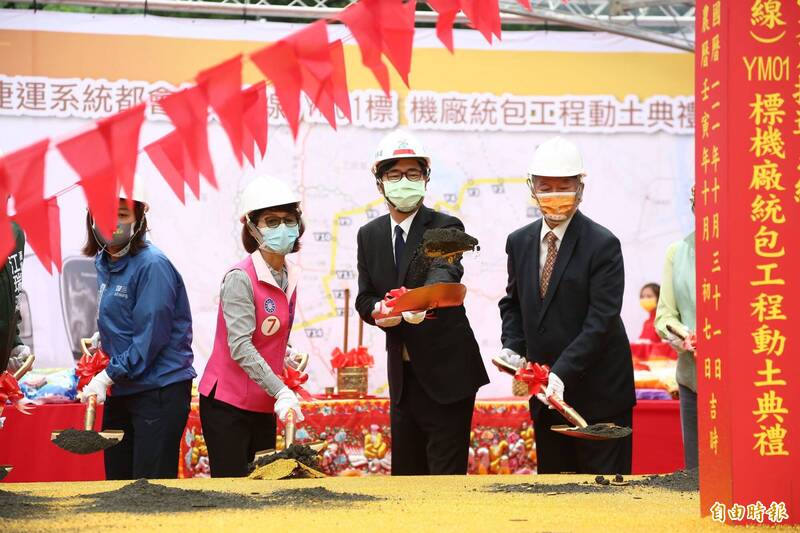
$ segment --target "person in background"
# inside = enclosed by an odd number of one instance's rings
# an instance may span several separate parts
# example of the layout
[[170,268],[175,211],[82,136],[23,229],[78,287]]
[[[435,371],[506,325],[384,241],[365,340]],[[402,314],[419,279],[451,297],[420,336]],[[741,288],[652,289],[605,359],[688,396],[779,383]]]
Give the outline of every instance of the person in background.
[[298,398],[281,378],[285,365],[290,365],[294,354],[288,343],[295,312],[298,270],[285,257],[300,250],[300,238],[304,231],[299,198],[284,182],[269,176],[252,180],[243,192],[241,214],[243,246],[250,255],[229,270],[222,281],[216,332],[213,349],[199,386],[201,422],[208,451],[211,477],[242,477],[248,475],[248,467],[258,451],[276,447],[276,416],[285,422],[289,410],[293,410],[298,421],[303,420]]
[[111,359],[106,369],[96,375],[80,392],[83,403],[95,394],[99,403],[104,403],[102,428],[124,430],[124,440],[105,451],[106,479],[177,478],[180,443],[190,409],[192,379],[197,375],[193,369],[192,320],[186,289],[181,276],[166,256],[146,239],[148,204],[145,200],[141,180],[137,176],[130,204],[123,196],[119,200],[117,228],[108,239],[97,229],[90,213],[86,216],[87,240],[82,253],[95,258],[98,286],[98,343]]
[[[586,216],[578,209],[584,193],[584,166],[578,147],[563,137],[553,137],[536,147],[528,173],[529,192],[540,207],[543,217],[511,233],[506,242],[508,277],[506,292],[499,304],[502,323],[502,350],[497,358],[504,366],[518,369],[528,361],[551,367],[545,396],[564,400],[585,417],[588,423],[613,422],[620,426],[632,427],[633,409],[636,402],[631,347],[620,315],[625,281],[621,242],[610,231]],[[539,473],[564,473],[629,474],[632,466],[632,437],[602,441],[576,439],[550,431],[551,426],[565,423],[560,415],[532,396],[530,406],[534,427]]]
[[12,374],[22,366],[31,353],[30,348],[23,344],[19,336],[19,314],[17,306],[21,286],[25,244],[25,236],[19,225],[12,220],[11,225],[14,245],[5,263],[0,271],[0,373],[7,370]]
[[[670,245],[667,250],[661,286],[661,291],[656,312],[655,326],[660,337],[668,341],[678,351],[678,358],[676,378],[679,388],[679,393],[685,464],[686,469],[698,468],[697,421],[697,387],[695,353],[696,303],[695,286],[695,231],[683,239]],[[692,212],[694,212],[694,186],[690,198]]]
[[641,288],[640,293],[640,306],[648,313],[648,317],[644,322],[642,330],[639,337],[639,341],[647,341],[657,343],[662,342],[661,338],[658,334],[655,328],[655,318],[660,292],[660,286],[656,283],[648,283]]

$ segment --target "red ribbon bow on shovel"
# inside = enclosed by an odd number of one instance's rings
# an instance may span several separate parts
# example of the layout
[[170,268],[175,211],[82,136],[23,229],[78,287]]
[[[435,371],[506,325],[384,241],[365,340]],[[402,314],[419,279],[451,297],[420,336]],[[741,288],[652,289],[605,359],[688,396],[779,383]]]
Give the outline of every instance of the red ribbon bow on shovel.
[[23,403],[25,397],[20,388],[16,379],[7,371],[0,374],[0,411],[1,411],[6,402],[10,401],[13,406],[23,414],[30,414],[30,407]]
[[313,398],[301,385],[308,380],[308,374],[299,371],[287,365],[284,369],[284,373],[282,377],[284,384],[288,387],[298,396],[303,400],[308,401],[313,401]]
[[528,362],[526,365],[518,369],[515,375],[516,379],[528,384],[529,394],[534,395],[544,391],[548,383],[550,368],[546,365],[540,365],[537,363],[532,363]]
[[93,354],[89,355],[84,354],[80,359],[76,367],[76,374],[79,379],[77,389],[82,390],[84,386],[88,384],[93,377],[105,369],[109,363],[109,357],[104,351],[98,348]]

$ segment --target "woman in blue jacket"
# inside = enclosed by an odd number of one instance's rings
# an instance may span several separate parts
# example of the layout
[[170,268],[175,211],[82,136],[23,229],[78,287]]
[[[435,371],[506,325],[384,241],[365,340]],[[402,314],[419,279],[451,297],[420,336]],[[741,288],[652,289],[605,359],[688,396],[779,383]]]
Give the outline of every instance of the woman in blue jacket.
[[192,379],[196,376],[193,366],[191,313],[183,280],[168,258],[146,239],[148,206],[140,191],[134,191],[132,210],[124,198],[119,201],[117,228],[109,240],[96,229],[92,216],[86,213],[87,241],[82,253],[95,258],[98,280],[98,325],[99,343],[110,358],[107,368],[94,377],[83,389],[81,398],[85,403],[90,395],[97,394],[97,402],[105,402],[102,429],[124,429],[124,440],[105,451],[106,479],[176,478],[180,443],[190,408]]

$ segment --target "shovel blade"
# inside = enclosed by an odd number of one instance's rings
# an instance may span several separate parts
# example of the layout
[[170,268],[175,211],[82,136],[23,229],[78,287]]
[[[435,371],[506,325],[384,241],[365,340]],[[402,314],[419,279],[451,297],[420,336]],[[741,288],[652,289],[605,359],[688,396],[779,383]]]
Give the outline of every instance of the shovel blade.
[[589,429],[572,426],[563,425],[551,426],[551,430],[558,433],[572,437],[588,440],[608,440],[627,437],[633,432],[630,428],[618,426],[611,423],[605,423],[603,424],[596,424],[589,427],[594,428],[600,427],[600,431],[593,431]]
[[0,481],[1,481],[13,470],[13,466],[11,465],[0,465]]

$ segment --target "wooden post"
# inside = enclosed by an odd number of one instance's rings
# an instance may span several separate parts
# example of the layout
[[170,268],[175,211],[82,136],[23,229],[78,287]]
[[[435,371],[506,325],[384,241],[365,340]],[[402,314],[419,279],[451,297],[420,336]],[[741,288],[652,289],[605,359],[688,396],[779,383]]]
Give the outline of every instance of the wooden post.
[[349,312],[350,290],[349,288],[345,288],[344,293],[344,307],[343,311],[344,321],[343,349],[343,353],[347,353],[348,349],[348,341],[349,319]]

